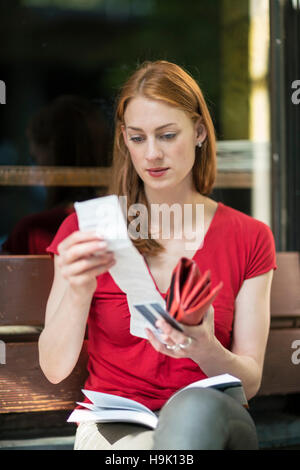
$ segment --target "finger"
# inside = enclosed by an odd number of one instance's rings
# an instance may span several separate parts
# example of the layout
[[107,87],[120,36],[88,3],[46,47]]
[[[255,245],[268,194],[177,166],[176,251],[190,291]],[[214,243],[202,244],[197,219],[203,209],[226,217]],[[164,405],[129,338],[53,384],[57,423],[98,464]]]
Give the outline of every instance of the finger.
[[163,346],[161,342],[159,341],[151,330],[147,328],[145,328],[145,331],[147,336],[150,343],[154,348],[156,351],[161,352],[162,352],[162,346]]
[[108,249],[106,242],[102,241],[92,241],[88,242],[81,242],[83,243],[73,245],[66,250],[61,251],[60,255],[63,263],[71,263],[79,259],[88,257],[92,257],[92,255],[102,255],[106,253]]
[[71,284],[75,286],[79,286],[85,283],[90,281],[91,278],[95,278],[104,273],[108,271],[115,263],[115,261],[113,261],[105,265],[91,269],[82,274],[78,275],[71,276],[69,279]]
[[[145,330],[149,341],[152,346],[156,351],[166,355],[170,357],[177,358],[178,358],[178,354],[175,354],[179,352],[179,356],[180,358],[182,355],[181,351],[177,350],[168,349],[166,344],[164,344],[156,338],[156,337],[152,331],[146,328]],[[173,342],[172,345],[170,343],[170,346],[175,346]]]
[[105,253],[104,255],[98,256],[93,257],[93,256],[86,258],[81,259],[72,263],[61,266],[61,272],[64,277],[69,277],[79,275],[92,270],[90,269],[104,268],[110,263],[115,261],[114,255],[111,253]]
[[167,345],[171,347],[175,346],[178,343],[175,343],[173,339],[170,336],[163,334],[161,336],[161,341]]
[[181,332],[175,329],[163,319],[159,319],[156,323],[156,326],[161,329],[164,335],[164,340],[169,344],[179,344],[183,342],[185,340],[186,336],[185,332]]
[[98,235],[97,234],[96,232],[92,231],[85,232],[79,231],[74,231],[74,232],[63,240],[58,246],[58,252],[64,251],[71,247],[73,245],[77,243],[94,240],[97,241],[101,240],[104,241],[104,239]]
[[[146,328],[145,330],[149,341],[156,351],[166,354],[166,348],[164,344],[160,341],[157,338],[154,334],[150,329]],[[169,353],[168,351],[168,355],[172,355]]]
[[211,304],[205,313],[203,317],[202,323],[209,322],[215,321],[214,320],[214,308]]

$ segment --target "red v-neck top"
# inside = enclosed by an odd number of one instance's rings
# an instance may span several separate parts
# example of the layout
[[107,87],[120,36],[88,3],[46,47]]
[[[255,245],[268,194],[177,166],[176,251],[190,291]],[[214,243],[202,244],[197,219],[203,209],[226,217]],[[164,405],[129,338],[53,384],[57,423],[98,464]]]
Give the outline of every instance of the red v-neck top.
[[[88,351],[89,355],[88,368],[89,375],[83,388],[127,397],[142,403],[153,410],[159,409],[176,390],[192,382],[207,377],[198,365],[189,359],[175,359],[155,351],[148,341],[130,334],[130,315],[125,293],[119,289],[110,274],[106,272],[98,277],[98,285],[93,297],[88,319]],[[230,349],[235,300],[244,280],[257,276],[277,268],[274,239],[271,229],[264,223],[219,202],[216,212],[205,236],[203,246],[192,256],[199,266],[201,273],[210,268],[213,287],[222,280],[223,287],[213,304],[215,312],[215,335],[224,347]],[[74,212],[64,220],[51,244],[47,249],[48,252],[58,254],[57,247],[60,242],[78,228],[77,216]]]

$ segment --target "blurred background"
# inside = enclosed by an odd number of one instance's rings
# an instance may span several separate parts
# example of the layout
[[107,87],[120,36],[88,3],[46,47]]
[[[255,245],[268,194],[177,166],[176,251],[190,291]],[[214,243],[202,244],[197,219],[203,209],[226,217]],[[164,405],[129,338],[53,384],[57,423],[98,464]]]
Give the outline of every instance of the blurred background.
[[56,227],[71,209],[73,201],[105,194],[111,160],[114,106],[119,89],[137,65],[146,60],[164,59],[175,62],[190,72],[202,88],[214,121],[218,143],[218,177],[212,197],[267,223],[273,230],[278,251],[300,251],[299,199],[300,189],[299,158],[299,117],[300,101],[299,30],[300,0],[184,0],[0,0],[0,200],[0,243],[4,251],[20,254],[43,252],[43,247],[24,241],[27,235],[22,235],[36,224],[43,227],[35,236],[40,240],[49,221]]

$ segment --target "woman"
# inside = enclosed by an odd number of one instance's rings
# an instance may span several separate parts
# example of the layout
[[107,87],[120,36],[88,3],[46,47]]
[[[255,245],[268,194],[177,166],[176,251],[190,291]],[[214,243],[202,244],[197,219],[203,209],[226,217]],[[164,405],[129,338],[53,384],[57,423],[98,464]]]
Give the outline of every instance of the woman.
[[80,354],[87,320],[89,331],[89,377],[84,388],[120,395],[137,400],[159,413],[159,426],[155,431],[129,424],[79,424],[74,448],[80,449],[257,449],[255,427],[247,411],[231,398],[215,390],[190,391],[183,393],[169,405],[163,406],[175,391],[193,381],[227,372],[242,379],[248,399],[254,396],[259,389],[269,325],[269,306],[272,275],[276,268],[274,240],[270,229],[265,224],[208,197],[212,189],[216,172],[215,136],[211,119],[201,91],[190,75],[177,65],[164,61],[144,63],[130,78],[121,92],[116,113],[112,193],[127,196],[128,205],[139,202],[150,208],[153,204],[192,204],[194,210],[186,228],[191,231],[195,225],[197,204],[204,204],[204,242],[198,249],[188,250],[185,235],[179,240],[176,236],[176,223],[171,224],[171,236],[167,239],[161,236],[161,229],[150,222],[148,237],[144,235],[132,241],[143,255],[159,292],[164,297],[169,286],[173,269],[182,256],[193,258],[202,272],[210,268],[214,284],[223,281],[223,288],[199,326],[184,326],[184,333],[176,331],[163,321],[157,322],[164,334],[165,345],[147,331],[149,341],[129,334],[130,315],[125,295],[113,281],[108,271],[115,261],[113,253],[108,252],[105,242],[92,233],[79,233],[76,215],[68,216],[47,251],[55,254],[55,276],[47,307],[45,327],[39,340],[41,368],[51,382],[58,383],[71,373]]

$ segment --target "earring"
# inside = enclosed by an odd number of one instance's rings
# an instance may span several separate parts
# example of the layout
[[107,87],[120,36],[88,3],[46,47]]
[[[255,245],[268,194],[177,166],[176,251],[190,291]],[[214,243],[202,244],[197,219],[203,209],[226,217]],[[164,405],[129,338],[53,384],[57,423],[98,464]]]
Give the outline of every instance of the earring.
[[201,148],[202,146],[202,142],[198,142],[197,145],[197,147]]

